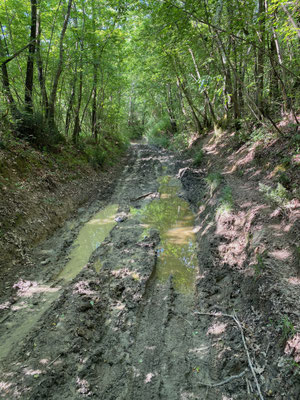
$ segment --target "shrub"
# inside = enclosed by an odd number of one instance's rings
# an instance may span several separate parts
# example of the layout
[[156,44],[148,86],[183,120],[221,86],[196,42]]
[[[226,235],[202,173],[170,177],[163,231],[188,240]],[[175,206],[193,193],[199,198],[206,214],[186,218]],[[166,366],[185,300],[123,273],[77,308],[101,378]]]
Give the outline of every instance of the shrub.
[[25,111],[21,111],[19,117],[15,124],[15,128],[17,136],[28,141],[32,145],[37,148],[41,150],[55,150],[56,146],[65,143],[66,141],[63,135],[59,133],[59,132],[55,126],[49,126],[43,117],[42,113],[38,112],[31,114]]
[[278,183],[276,189],[273,189],[270,187],[261,183],[259,185],[259,190],[265,195],[266,199],[270,201],[272,203],[274,203],[281,206],[285,205],[288,201],[289,197],[287,189],[280,183]]
[[210,189],[211,194],[213,193],[215,189],[219,186],[222,180],[222,175],[218,172],[214,172],[208,174],[205,180]]
[[200,166],[201,162],[202,163],[204,155],[204,153],[202,149],[198,150],[194,156],[193,160],[193,164],[196,166]]

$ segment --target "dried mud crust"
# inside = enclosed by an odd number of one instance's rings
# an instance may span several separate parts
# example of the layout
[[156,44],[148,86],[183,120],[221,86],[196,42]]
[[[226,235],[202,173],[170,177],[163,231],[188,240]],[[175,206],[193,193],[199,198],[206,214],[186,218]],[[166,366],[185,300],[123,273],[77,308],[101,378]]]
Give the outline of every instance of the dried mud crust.
[[[176,160],[174,155],[143,145],[134,145],[128,163],[111,198],[111,203],[119,203],[119,212],[126,216],[111,232],[109,236],[93,254],[87,267],[69,284],[59,289],[59,295],[10,354],[3,362],[0,397],[8,399],[71,399],[92,398],[104,400],[161,399],[201,399],[215,400],[272,398],[293,400],[299,397],[298,375],[290,366],[279,326],[282,314],[293,310],[291,300],[297,301],[296,292],[286,291],[285,281],[280,268],[271,264],[258,276],[253,275],[254,268],[249,267],[257,241],[261,247],[268,234],[260,235],[262,222],[266,225],[265,216],[258,205],[255,215],[247,209],[246,215],[235,197],[235,212],[217,217],[216,211],[225,181],[213,194],[208,189],[205,179],[207,171],[189,168],[189,161]],[[152,199],[141,195],[158,191],[157,178],[163,174],[178,175],[183,185],[183,194],[189,201],[196,214],[199,265],[195,292],[189,295],[181,294],[174,289],[172,277],[164,284],[155,279],[156,255],[155,249],[159,242],[158,232],[152,229],[146,234],[139,218],[128,213],[131,207],[141,208]],[[49,239],[39,251],[51,258],[44,271],[45,280],[50,279],[54,270],[60,271],[64,264],[77,228],[69,234],[67,227],[61,233],[66,236],[60,242],[59,235]],[[79,213],[82,217],[79,226],[102,204],[96,203]],[[35,295],[28,301],[34,310],[43,299]],[[251,240],[244,242],[245,232],[251,232]],[[9,317],[6,334],[12,334]],[[57,249],[53,258],[46,251]],[[289,243],[285,236],[280,238],[280,243]],[[100,261],[102,267],[98,274],[95,269]],[[245,243],[240,248],[236,243]]]

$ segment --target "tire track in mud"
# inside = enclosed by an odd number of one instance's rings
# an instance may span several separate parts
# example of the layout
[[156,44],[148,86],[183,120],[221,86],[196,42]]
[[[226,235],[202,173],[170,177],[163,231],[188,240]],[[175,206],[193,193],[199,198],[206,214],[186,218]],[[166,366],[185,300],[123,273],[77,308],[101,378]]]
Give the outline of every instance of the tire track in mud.
[[[182,164],[168,153],[143,145],[133,145],[130,165],[124,171],[110,202],[119,205],[119,212],[123,219],[93,254],[87,267],[83,269],[73,281],[61,290],[59,299],[52,304],[10,356],[4,363],[0,387],[0,398],[43,399],[80,399],[87,397],[104,400],[193,399],[222,399],[222,390],[212,388],[209,392],[205,386],[199,385],[199,381],[210,382],[219,377],[213,361],[216,351],[206,333],[209,324],[206,318],[195,318],[192,314],[197,302],[196,293],[184,294],[174,289],[172,276],[166,284],[155,279],[155,271],[157,255],[155,249],[160,239],[156,229],[149,229],[146,235],[139,216],[130,214],[130,207],[140,208],[153,200],[150,196],[132,202],[145,193],[156,193],[159,185],[157,178],[163,174],[176,175]],[[62,256],[57,265],[62,266],[66,255]],[[95,269],[100,263],[101,268],[98,274]]]

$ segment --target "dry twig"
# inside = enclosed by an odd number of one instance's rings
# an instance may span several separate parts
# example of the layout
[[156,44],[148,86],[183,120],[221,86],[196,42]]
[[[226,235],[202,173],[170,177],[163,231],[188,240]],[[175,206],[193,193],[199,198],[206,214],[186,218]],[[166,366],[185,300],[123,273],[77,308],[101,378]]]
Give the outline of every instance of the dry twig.
[[212,388],[216,387],[221,386],[230,382],[235,379],[242,378],[240,377],[244,376],[247,370],[244,370],[244,371],[237,375],[233,375],[220,382],[214,383],[209,383],[199,382],[200,385],[205,386]]
[[217,313],[208,313],[195,311],[194,313],[200,315],[205,315],[215,317],[227,317],[233,319],[237,325],[239,329],[241,334],[242,340],[247,357],[249,366],[255,382],[256,386],[260,399],[260,400],[264,400],[258,380],[253,365],[248,348],[246,343],[244,334],[243,329],[240,322],[237,317],[236,312],[232,315],[219,312]]
[[139,200],[148,196],[157,193],[155,192],[151,192],[144,194],[134,199],[129,200],[131,201],[135,201]]

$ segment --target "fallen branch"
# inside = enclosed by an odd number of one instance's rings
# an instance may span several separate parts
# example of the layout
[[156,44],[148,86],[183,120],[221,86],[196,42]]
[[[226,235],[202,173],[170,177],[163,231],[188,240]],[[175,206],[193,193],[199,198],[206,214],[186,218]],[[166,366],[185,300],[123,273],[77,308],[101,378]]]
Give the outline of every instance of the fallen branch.
[[200,385],[205,386],[212,388],[216,387],[221,386],[230,382],[233,380],[240,378],[246,374],[247,370],[244,370],[243,372],[238,375],[233,375],[220,382],[214,383],[209,383],[199,382]]
[[136,201],[146,197],[153,194],[158,193],[156,192],[151,192],[144,194],[134,199],[129,200],[131,201]]
[[261,392],[261,390],[253,365],[248,348],[246,343],[244,334],[243,329],[240,322],[237,317],[236,313],[232,314],[234,315],[229,314],[219,313],[208,313],[195,311],[194,313],[200,315],[205,315],[215,317],[227,317],[233,319],[237,325],[239,329],[241,334],[242,340],[247,357],[249,366],[254,379],[259,396],[261,400],[265,400]]
[[63,354],[64,353],[60,353],[53,361],[48,364],[46,368],[48,368],[56,362]]

